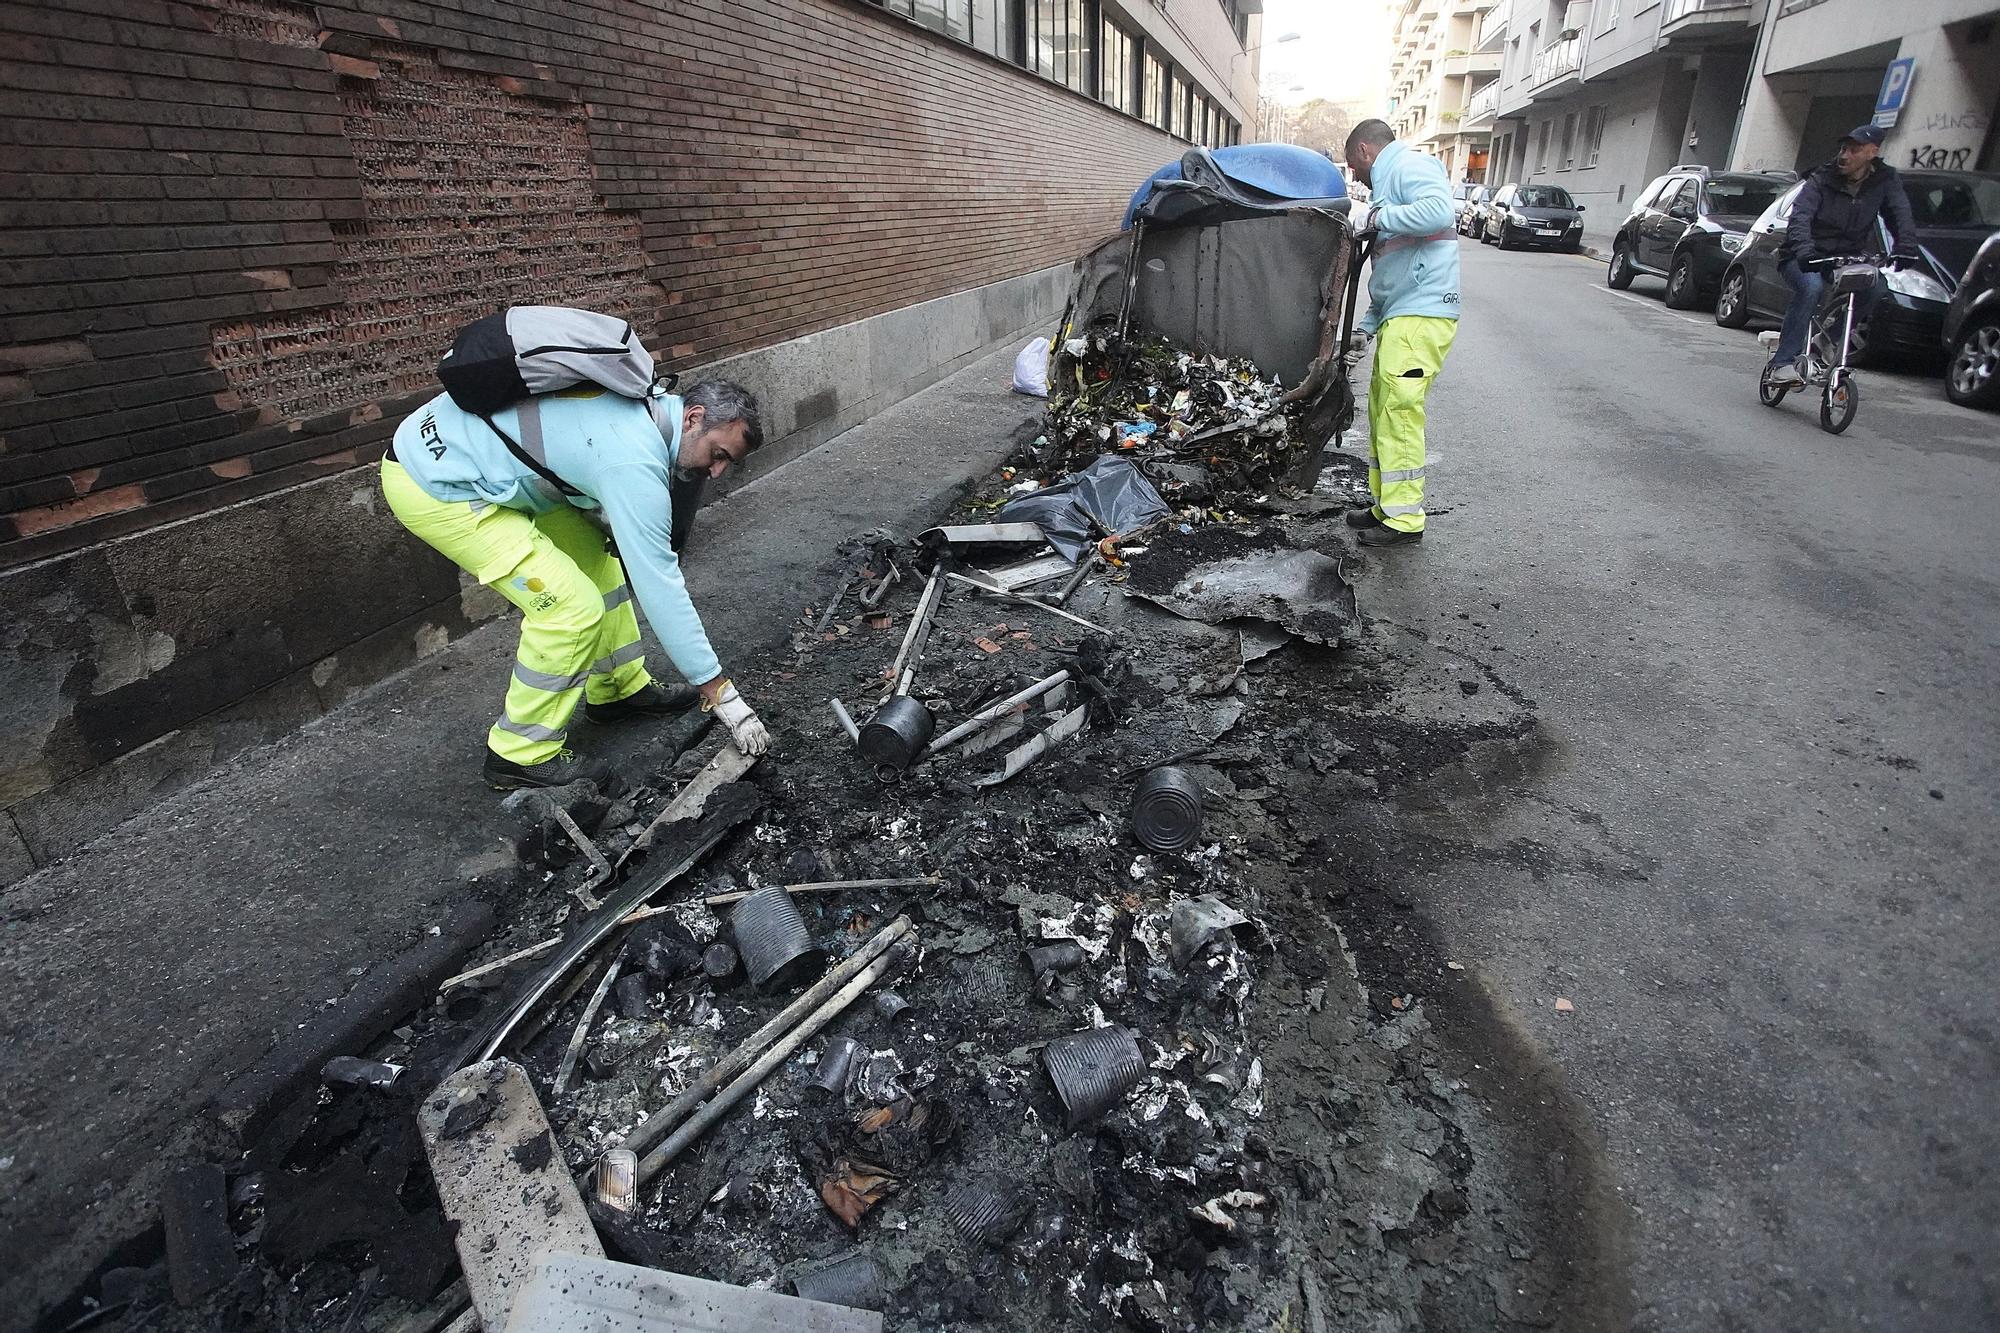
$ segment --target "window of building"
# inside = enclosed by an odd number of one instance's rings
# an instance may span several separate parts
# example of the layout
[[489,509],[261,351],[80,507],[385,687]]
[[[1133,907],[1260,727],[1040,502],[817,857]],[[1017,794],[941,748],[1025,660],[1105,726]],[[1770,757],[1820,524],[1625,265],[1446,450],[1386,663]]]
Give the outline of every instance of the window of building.
[[1182,139],[1190,139],[1190,101],[1192,89],[1183,77],[1176,75],[1171,79],[1169,96],[1171,100],[1170,111],[1172,120],[1170,132]]
[[1564,117],[1561,144],[1561,170],[1569,170],[1574,166],[1575,156],[1575,140],[1577,117],[1575,113],[1569,113]]
[[1605,18],[1600,31],[1608,31],[1617,25],[1620,15],[1621,0],[1606,0]]
[[1169,125],[1167,114],[1167,71],[1163,62],[1149,53],[1144,57],[1142,76],[1142,116],[1148,123],[1165,130]]
[[1599,105],[1587,108],[1585,124],[1585,167],[1595,167],[1599,161],[1606,120],[1607,106]]
[[1040,75],[1081,92],[1093,92],[1092,57],[1096,5],[1088,0],[1017,0],[1025,6],[1027,39],[1030,52],[1029,67]]
[[1101,57],[1099,95],[1102,101],[1126,113],[1137,113],[1134,98],[1136,44],[1131,34],[1110,19],[1104,18],[1101,25],[1100,46]]
[[1535,170],[1538,172],[1548,170],[1549,148],[1553,120],[1542,121],[1538,138]]

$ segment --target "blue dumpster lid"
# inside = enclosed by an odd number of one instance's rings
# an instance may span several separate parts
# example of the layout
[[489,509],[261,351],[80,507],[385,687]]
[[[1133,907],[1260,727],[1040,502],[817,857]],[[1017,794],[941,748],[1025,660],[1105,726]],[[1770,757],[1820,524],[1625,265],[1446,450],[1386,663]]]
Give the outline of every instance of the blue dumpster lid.
[[1215,220],[1218,215],[1241,216],[1302,206],[1330,206],[1339,201],[1338,211],[1346,211],[1347,186],[1341,169],[1320,152],[1289,144],[1252,144],[1214,149],[1195,148],[1155,172],[1134,192],[1120,229],[1129,228],[1142,215],[1153,225]]

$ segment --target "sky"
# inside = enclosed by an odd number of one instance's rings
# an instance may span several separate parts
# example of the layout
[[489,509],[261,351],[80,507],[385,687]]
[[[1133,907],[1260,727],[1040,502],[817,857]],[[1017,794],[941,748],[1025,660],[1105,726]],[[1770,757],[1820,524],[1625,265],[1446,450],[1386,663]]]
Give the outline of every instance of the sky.
[[[1337,101],[1365,99],[1379,111],[1389,56],[1390,25],[1388,0],[1266,0],[1263,30],[1262,72],[1265,94],[1281,102],[1296,104],[1319,97]],[[1294,31],[1300,35],[1297,41],[1278,42],[1274,39]]]

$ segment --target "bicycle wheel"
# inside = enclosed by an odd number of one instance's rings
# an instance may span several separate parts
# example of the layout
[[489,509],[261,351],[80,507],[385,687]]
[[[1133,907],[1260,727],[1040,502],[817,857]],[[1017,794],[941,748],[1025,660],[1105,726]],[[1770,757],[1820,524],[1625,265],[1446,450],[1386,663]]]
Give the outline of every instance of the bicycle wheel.
[[1856,413],[1859,397],[1858,384],[1850,373],[1843,369],[1835,369],[1831,374],[1822,394],[1820,409],[1820,422],[1822,429],[1831,434],[1840,434],[1850,425]]
[[1782,386],[1772,383],[1771,368],[1768,363],[1760,373],[1758,388],[1760,401],[1767,407],[1775,407],[1779,405],[1790,390],[1790,386]]

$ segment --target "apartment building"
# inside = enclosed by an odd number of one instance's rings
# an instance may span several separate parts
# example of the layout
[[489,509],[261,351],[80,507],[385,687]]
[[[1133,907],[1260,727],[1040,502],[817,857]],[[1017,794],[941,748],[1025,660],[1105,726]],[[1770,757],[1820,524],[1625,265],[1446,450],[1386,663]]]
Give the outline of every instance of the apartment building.
[[1643,184],[1677,164],[1800,171],[1827,159],[1839,134],[1873,117],[1892,65],[1905,83],[1901,107],[1883,117],[1891,127],[1885,155],[1898,166],[1993,169],[1997,161],[1993,123],[2000,111],[2000,11],[1991,0],[1919,0],[1894,6],[1877,0],[1503,0],[1481,18],[1472,50],[1501,58],[1498,79],[1476,97],[1459,126],[1492,135],[1491,180],[1559,183],[1590,209],[1589,231],[1609,232]]
[[1479,47],[1480,29],[1498,0],[1397,0],[1393,26],[1387,117],[1400,139],[1443,160],[1452,181],[1485,181],[1489,167],[1492,89],[1500,72],[1499,52]]

